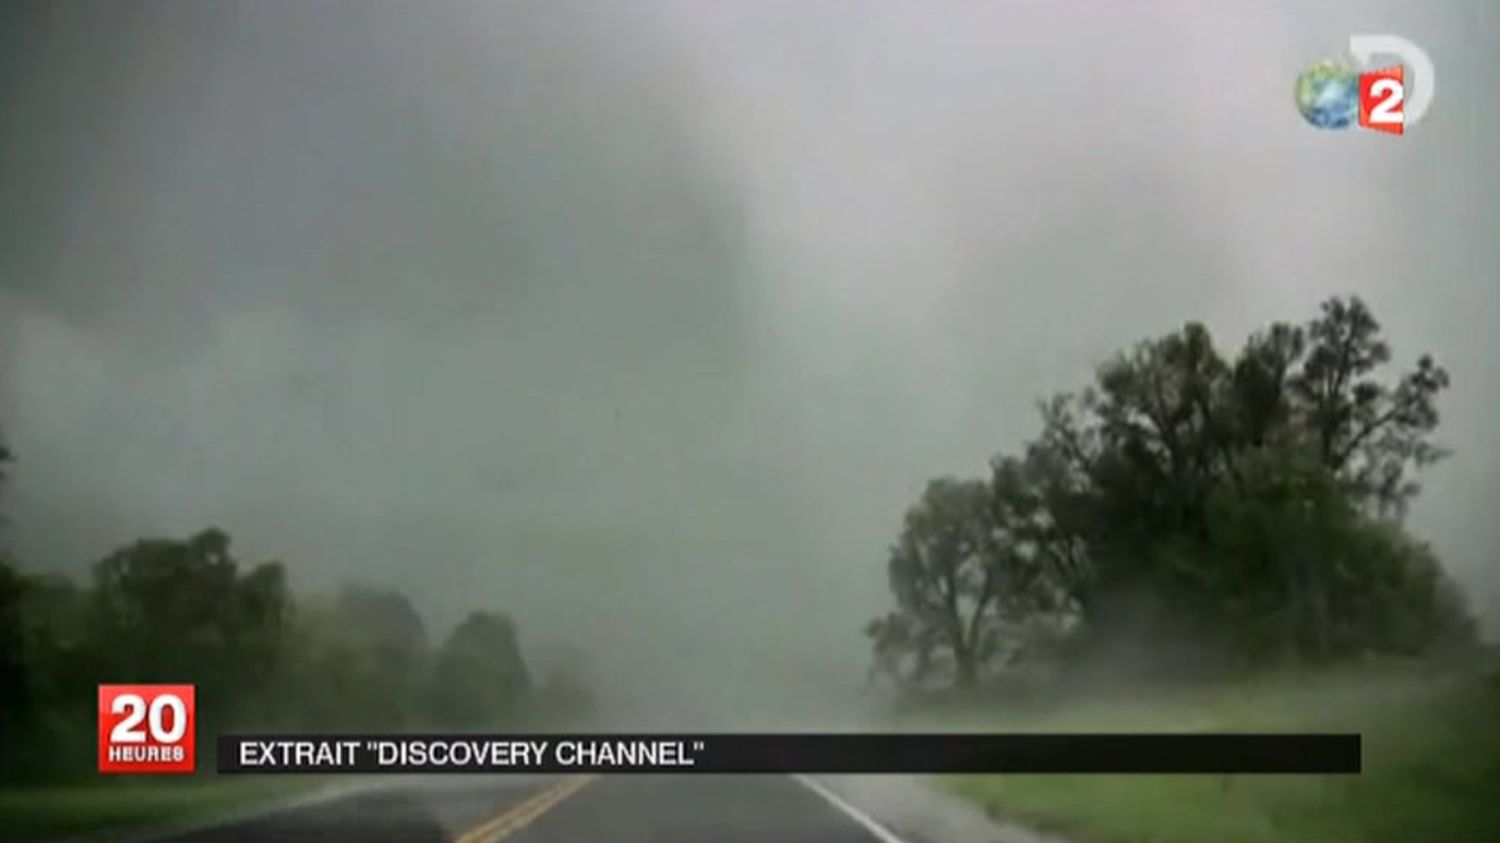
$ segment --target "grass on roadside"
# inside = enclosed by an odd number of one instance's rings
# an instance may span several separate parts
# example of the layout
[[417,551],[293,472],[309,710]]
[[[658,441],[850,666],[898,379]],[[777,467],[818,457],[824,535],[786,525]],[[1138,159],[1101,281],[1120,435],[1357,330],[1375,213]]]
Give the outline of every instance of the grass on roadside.
[[307,792],[324,782],[310,777],[261,776],[234,778],[211,776],[196,776],[183,778],[103,779],[78,784],[0,787],[0,840],[33,841],[67,838],[212,820],[216,817]]
[[997,813],[1083,840],[1116,843],[1403,843],[1431,840],[1464,841],[1500,840],[1500,686],[1492,680],[1397,676],[1346,676],[1295,679],[1156,697],[1143,696],[982,717],[973,712],[949,720],[948,726],[1005,730],[1303,730],[1360,731],[1364,737],[1363,773],[1356,776],[1062,776],[958,776],[946,781],[952,789]]

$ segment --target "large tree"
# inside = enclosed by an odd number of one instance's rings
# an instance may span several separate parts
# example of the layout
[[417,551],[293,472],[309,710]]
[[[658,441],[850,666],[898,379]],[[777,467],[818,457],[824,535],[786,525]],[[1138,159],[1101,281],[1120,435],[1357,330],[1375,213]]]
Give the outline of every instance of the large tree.
[[95,566],[88,623],[100,674],[130,677],[132,681],[193,682],[200,686],[200,707],[209,716],[228,716],[235,701],[247,701],[266,688],[282,651],[289,599],[282,565],[268,561],[243,569],[232,553],[229,535],[211,528],[186,539],[143,539],[116,550]]
[[506,615],[476,610],[459,623],[444,641],[437,655],[431,690],[434,711],[445,724],[462,727],[479,727],[504,721],[518,714],[531,689],[531,679],[519,648],[514,624]]
[[973,685],[989,658],[1017,647],[1015,622],[1053,600],[1047,574],[1052,561],[1041,554],[1027,531],[1036,526],[1021,519],[1034,513],[1029,507],[995,491],[1009,489],[1010,474],[999,470],[996,487],[979,480],[935,479],[928,484],[920,500],[908,510],[900,536],[890,550],[887,574],[900,612],[871,623],[867,631],[888,663],[905,647],[916,655],[909,679],[925,680],[935,656],[951,660],[954,681],[961,686]]
[[1404,535],[1398,518],[1417,489],[1413,474],[1444,454],[1431,437],[1439,419],[1435,403],[1450,379],[1428,354],[1402,375],[1385,372],[1393,354],[1362,300],[1334,298],[1303,326],[1275,323],[1252,335],[1235,357],[1221,355],[1206,327],[1195,322],[1108,359],[1088,388],[1043,402],[1041,434],[1017,457],[994,458],[989,481],[935,480],[908,514],[889,564],[897,610],[867,628],[884,663],[903,648],[921,654],[938,645],[952,653],[961,683],[972,680],[994,648],[985,637],[996,619],[1082,614],[1087,626],[1108,636],[1122,605],[1208,640],[1219,639],[1240,653],[1335,655],[1366,649],[1410,649],[1463,625],[1454,592],[1426,547]]
[[[0,552],[0,734],[15,734],[27,701],[27,683],[26,666],[23,656],[24,634],[21,608],[26,589],[26,583],[20,572]],[[11,458],[0,429],[0,487],[4,486],[6,464]],[[0,769],[0,777],[6,770]]]
[[[1072,493],[1053,497],[1052,512],[1087,542],[1091,576],[1076,580],[1110,588],[1141,585],[1177,594],[1176,608],[1217,607],[1200,599],[1204,592],[1246,586],[1231,573],[1238,544],[1225,545],[1227,512],[1258,520],[1265,532],[1273,522],[1309,546],[1330,541],[1293,526],[1306,512],[1322,512],[1322,525],[1332,525],[1339,505],[1381,516],[1397,515],[1416,489],[1411,473],[1443,455],[1429,437],[1437,424],[1436,396],[1448,385],[1447,373],[1424,354],[1407,374],[1382,381],[1381,368],[1392,356],[1368,307],[1355,298],[1328,300],[1317,317],[1301,327],[1278,323],[1253,335],[1233,362],[1221,358],[1204,326],[1193,324],[1159,339],[1146,341],[1101,367],[1096,383],[1078,395],[1060,397],[1044,407],[1044,433],[1030,448],[1031,457],[1057,463]],[[1265,576],[1315,583],[1328,554],[1288,569],[1290,551],[1266,550],[1279,564],[1261,564]],[[1303,591],[1323,589],[1325,584],[1308,584]]]
[[287,703],[267,714],[281,722],[316,728],[398,729],[421,725],[429,719],[424,709],[426,682],[432,654],[424,624],[408,598],[400,592],[350,584],[331,598],[302,600],[290,632],[291,644],[278,672],[279,693],[287,697]]
[[1384,513],[1399,513],[1418,488],[1410,477],[1411,472],[1438,459],[1446,453],[1429,438],[1439,420],[1435,397],[1450,384],[1448,373],[1427,354],[1420,355],[1413,369],[1389,383],[1380,381],[1379,370],[1391,359],[1391,349],[1381,335],[1379,322],[1359,298],[1329,300],[1323,304],[1320,316],[1306,326],[1307,354],[1289,380],[1292,412],[1299,414],[1323,464],[1351,481],[1356,492]]
[[[22,604],[26,594],[26,582],[20,572],[0,557],[0,734],[13,735],[23,734],[26,724],[33,714],[34,695],[32,685],[34,678],[29,670],[25,652],[25,636],[22,613]],[[6,753],[0,753],[0,781],[16,774],[10,765],[18,763]]]

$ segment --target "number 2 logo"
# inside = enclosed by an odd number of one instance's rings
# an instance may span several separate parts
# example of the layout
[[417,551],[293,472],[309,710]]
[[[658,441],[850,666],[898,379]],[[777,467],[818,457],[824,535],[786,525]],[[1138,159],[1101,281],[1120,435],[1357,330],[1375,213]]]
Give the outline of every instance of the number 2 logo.
[[1404,109],[1405,89],[1403,68],[1399,65],[1367,72],[1359,75],[1359,125],[1364,128],[1395,134],[1403,134],[1406,118]]

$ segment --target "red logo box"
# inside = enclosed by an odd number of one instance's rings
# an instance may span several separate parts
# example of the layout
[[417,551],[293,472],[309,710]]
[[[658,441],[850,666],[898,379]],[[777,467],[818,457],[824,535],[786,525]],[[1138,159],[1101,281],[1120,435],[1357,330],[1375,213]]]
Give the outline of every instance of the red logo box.
[[112,774],[183,774],[195,771],[195,685],[99,685],[98,690],[98,772]]
[[1358,79],[1359,101],[1359,125],[1364,128],[1399,135],[1404,134],[1404,71],[1401,65],[1361,73]]

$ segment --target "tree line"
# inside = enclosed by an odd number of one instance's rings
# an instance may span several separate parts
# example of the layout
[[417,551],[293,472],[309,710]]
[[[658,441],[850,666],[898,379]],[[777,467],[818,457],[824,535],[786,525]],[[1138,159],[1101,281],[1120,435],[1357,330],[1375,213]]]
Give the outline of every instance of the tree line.
[[[293,596],[281,562],[245,563],[236,557],[229,535],[215,528],[185,537],[134,540],[97,561],[86,580],[24,570],[10,559],[0,561],[0,779],[23,780],[75,777],[94,768],[95,685],[102,683],[195,683],[200,736],[226,729],[379,731],[436,728],[526,727],[543,714],[582,714],[589,698],[575,676],[535,682],[521,653],[515,624],[503,612],[472,611],[438,642],[431,641],[423,620],[405,595],[392,590],[353,585],[322,598]],[[0,480],[11,459],[8,451],[0,450]]]
[[1018,453],[995,456],[983,478],[934,478],[908,511],[886,561],[895,607],[865,627],[876,654],[873,670],[908,686],[950,681],[963,687],[1037,660],[1081,657],[1093,645],[1147,628],[1213,648],[1233,664],[1253,667],[1293,660],[1327,661],[1370,653],[1418,653],[1475,640],[1474,625],[1457,590],[1428,546],[1405,532],[1401,519],[1419,490],[1416,473],[1447,454],[1432,438],[1439,421],[1437,399],[1450,384],[1449,374],[1425,353],[1400,375],[1389,375],[1392,352],[1372,311],[1359,298],[1331,298],[1305,324],[1274,323],[1255,333],[1232,358],[1218,351],[1206,327],[1195,322],[1117,354],[1099,367],[1091,385],[1040,402],[1041,432]]

